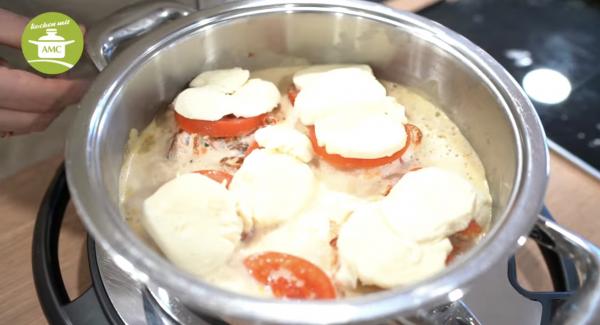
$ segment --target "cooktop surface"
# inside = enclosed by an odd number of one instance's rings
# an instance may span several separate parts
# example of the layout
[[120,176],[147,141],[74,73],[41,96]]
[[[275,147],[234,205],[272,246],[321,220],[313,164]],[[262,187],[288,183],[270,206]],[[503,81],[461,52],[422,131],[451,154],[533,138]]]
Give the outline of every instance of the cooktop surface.
[[596,173],[600,168],[600,0],[454,0],[441,3],[423,10],[420,14],[444,25],[463,35],[484,49],[503,65],[523,87],[531,99],[541,119],[548,137],[595,168]]

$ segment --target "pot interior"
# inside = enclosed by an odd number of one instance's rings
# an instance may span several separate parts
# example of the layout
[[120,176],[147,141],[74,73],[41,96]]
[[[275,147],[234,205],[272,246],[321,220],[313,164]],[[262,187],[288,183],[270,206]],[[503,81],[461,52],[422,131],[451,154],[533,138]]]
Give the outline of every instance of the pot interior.
[[367,18],[346,13],[309,12],[289,14],[280,12],[239,18],[223,21],[192,31],[162,48],[148,48],[148,56],[128,68],[105,106],[97,108],[97,113],[107,127],[99,129],[101,173],[114,204],[117,204],[118,179],[128,134],[132,128],[142,130],[160,109],[168,105],[196,74],[206,70],[239,66],[249,69],[256,69],[303,64],[344,63],[366,63],[373,68],[377,77],[396,82],[410,87],[444,110],[471,143],[484,164],[493,200],[493,216],[499,216],[508,203],[516,178],[518,162],[518,145],[510,114],[502,97],[491,82],[481,71],[478,62],[474,62],[433,35],[408,22],[389,24],[379,17]]
[[[75,191],[74,199],[88,228],[101,243],[135,263],[145,272],[174,287],[188,301],[197,301],[197,307],[215,312],[231,313],[243,318],[262,317],[278,322],[293,322],[301,316],[308,322],[364,320],[409,310],[440,297],[478,274],[511,252],[519,235],[525,234],[534,219],[513,222],[514,229],[484,241],[496,240],[493,250],[477,255],[478,269],[460,268],[464,263],[457,263],[426,283],[430,286],[440,285],[444,290],[418,290],[418,285],[382,294],[382,300],[363,300],[370,307],[343,314],[329,313],[330,309],[299,309],[292,303],[286,314],[271,312],[271,305],[255,301],[253,307],[239,308],[239,298],[222,292],[218,295],[188,278],[173,279],[173,269],[141,245],[118,212],[118,188],[120,171],[129,134],[132,129],[143,130],[159,110],[167,106],[195,75],[205,70],[240,66],[249,70],[302,64],[361,63],[370,65],[378,77],[410,87],[444,110],[474,147],[484,165],[493,201],[492,234],[510,219],[516,195],[527,180],[521,176],[524,162],[537,159],[545,164],[543,152],[528,160],[530,135],[544,136],[536,123],[524,128],[525,120],[536,122],[532,108],[500,66],[482,51],[459,36],[427,20],[372,4],[337,1],[294,5],[264,1],[268,4],[254,7],[249,2],[228,12],[211,11],[190,15],[147,35],[120,54],[99,77],[83,102],[84,110],[72,135],[88,138],[72,140],[67,161],[70,185]],[[542,194],[534,194],[531,208],[521,209],[521,214],[536,213]],[[537,190],[545,184],[541,172],[530,177]],[[198,301],[210,297],[210,303]],[[473,251],[480,252],[485,248],[477,247]],[[318,306],[332,306],[322,302]]]

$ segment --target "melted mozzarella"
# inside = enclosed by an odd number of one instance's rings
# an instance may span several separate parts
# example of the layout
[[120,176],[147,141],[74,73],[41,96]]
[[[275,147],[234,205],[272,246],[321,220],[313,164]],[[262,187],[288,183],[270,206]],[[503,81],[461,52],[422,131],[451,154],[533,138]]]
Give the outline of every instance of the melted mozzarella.
[[206,87],[188,88],[183,91],[175,98],[174,103],[175,111],[179,114],[187,118],[191,119],[211,121],[215,121],[230,113],[231,108],[234,104],[233,97],[224,94],[217,88],[210,86],[204,86]]
[[174,263],[186,271],[201,276],[207,276],[224,265],[232,255],[240,240],[243,226],[242,221],[236,214],[235,202],[233,197],[224,186],[200,174],[192,173],[180,175],[162,186],[151,196],[144,201],[142,223],[146,230],[164,254]]
[[363,285],[375,285],[385,289],[400,285],[410,284],[423,279],[435,273],[444,268],[447,255],[452,250],[452,246],[448,239],[438,240],[426,243],[418,243],[394,231],[383,215],[378,204],[373,204],[358,208],[341,228],[337,242],[340,266],[335,278],[338,283],[350,287],[356,287],[358,279]]
[[320,210],[305,212],[292,220],[286,222],[279,227],[254,240],[250,246],[241,253],[246,256],[256,253],[271,251],[275,251],[289,254],[301,257],[320,267],[325,272],[330,273],[333,262],[334,254],[333,250],[329,243],[331,239],[331,231],[328,216],[323,214]]
[[367,65],[353,65],[333,64],[328,65],[319,65],[311,66],[307,68],[297,71],[293,76],[293,82],[296,88],[301,90],[314,83],[318,83],[321,77],[322,79],[323,73],[333,70],[345,68],[349,68],[358,69],[372,75],[371,67]]
[[343,223],[356,207],[365,204],[363,200],[345,193],[330,190],[327,186],[320,184],[314,198],[308,206],[299,214],[279,227],[253,240],[248,248],[241,251],[244,256],[267,251],[277,251],[301,257],[320,267],[325,272],[332,276],[335,257],[335,253],[330,243],[332,239],[337,236],[339,225]]
[[246,157],[241,167],[235,174],[230,185],[230,189],[234,194],[237,200],[237,207],[239,212],[248,224],[254,224],[258,226],[272,226],[292,218],[304,208],[310,200],[316,188],[317,182],[310,167],[291,156],[262,149],[257,149]]
[[247,83],[240,88],[233,96],[235,101],[235,105],[231,107],[231,113],[238,117],[252,117],[269,112],[275,108],[278,104],[281,96],[277,87],[271,82],[258,79],[250,79]]
[[345,157],[370,159],[390,156],[404,147],[406,143],[406,135],[403,125],[406,121],[404,106],[398,104],[394,97],[386,97],[386,90],[374,77],[370,67],[362,65],[352,66],[331,65],[313,67],[297,72],[293,79],[296,87],[301,89],[295,101],[294,109],[298,111],[301,122],[307,125],[314,124],[319,145],[325,147],[329,154],[339,154]]
[[187,118],[196,120],[215,121],[231,114],[237,117],[254,117],[271,111],[278,106],[280,95],[278,88],[271,82],[255,78],[249,80],[249,71],[238,68],[233,69],[208,71],[199,75],[189,84],[193,87],[185,90],[178,95],[174,101],[174,108],[177,113]]
[[331,229],[336,236],[339,229],[338,229],[347,219],[352,212],[359,207],[369,202],[368,200],[345,192],[337,191],[332,189],[324,183],[320,183],[319,189],[317,193],[317,198],[312,206],[308,209],[307,213],[320,215],[324,218],[328,219],[330,223],[335,229]]
[[257,130],[255,133],[255,139],[258,145],[268,150],[291,155],[306,163],[312,160],[313,156],[312,147],[310,141],[306,135],[290,127],[282,125],[270,125]]
[[360,109],[353,109],[345,111],[340,111],[317,119],[314,126],[319,145],[324,147],[329,154],[338,154],[348,158],[361,158],[370,159],[390,156],[405,147],[407,137],[404,125],[406,119],[403,106],[399,104],[391,97],[386,97],[381,100],[366,104]]
[[230,94],[235,92],[243,86],[249,78],[249,71],[237,67],[232,69],[215,70],[203,72],[194,78],[190,83],[190,87],[201,87],[209,85],[213,86],[221,92]]
[[347,111],[349,107],[360,107],[362,104],[380,100],[386,97],[386,90],[370,72],[360,68],[352,67],[327,71],[310,78],[310,82],[306,83],[295,99],[294,109],[298,111],[301,122],[306,125],[312,125],[320,117],[331,114],[332,112]]
[[473,217],[476,203],[476,192],[473,186],[465,179],[455,174],[436,167],[427,167],[405,174],[391,190],[387,197],[382,202],[382,209],[387,221],[398,233],[420,242],[441,239],[466,228]]

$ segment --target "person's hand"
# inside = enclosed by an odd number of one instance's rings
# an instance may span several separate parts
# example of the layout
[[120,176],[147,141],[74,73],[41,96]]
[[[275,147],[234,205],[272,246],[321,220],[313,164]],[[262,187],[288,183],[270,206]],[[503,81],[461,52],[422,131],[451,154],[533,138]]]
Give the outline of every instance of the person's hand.
[[[0,137],[26,133],[44,130],[62,111],[66,106],[78,102],[87,89],[88,81],[56,78],[46,78],[24,71],[9,68],[5,62],[0,62],[0,100]],[[28,21],[27,18],[14,14],[0,8],[0,43],[16,48],[20,47],[21,35]]]

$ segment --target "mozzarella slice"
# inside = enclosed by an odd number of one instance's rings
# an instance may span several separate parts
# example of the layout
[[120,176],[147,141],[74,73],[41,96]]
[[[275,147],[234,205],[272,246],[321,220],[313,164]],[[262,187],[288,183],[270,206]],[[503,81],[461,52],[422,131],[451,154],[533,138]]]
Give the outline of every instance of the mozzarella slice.
[[369,74],[373,74],[370,66],[366,65],[334,64],[328,65],[317,65],[308,67],[308,68],[297,71],[293,76],[293,83],[297,89],[301,89],[305,88],[311,84],[318,82],[319,78],[322,78],[323,74],[332,70],[347,68],[359,69]]
[[333,234],[337,235],[339,228],[346,220],[352,212],[361,206],[367,204],[368,200],[343,192],[333,190],[323,183],[320,183],[316,198],[311,206],[306,213],[309,214],[315,214],[329,220],[329,223],[336,229],[332,229]]
[[306,125],[312,125],[320,117],[331,114],[332,112],[347,111],[349,107],[358,107],[362,104],[380,100],[386,97],[386,90],[372,74],[364,69],[352,67],[348,68],[336,69],[321,73],[317,76],[311,77],[311,81],[304,86],[295,99],[294,109],[298,111],[301,122]]
[[191,173],[181,175],[161,186],[154,194],[144,201],[142,223],[148,233],[168,259],[181,268],[189,272],[202,277],[207,276],[224,265],[232,255],[240,240],[243,226],[242,221],[236,214],[235,201],[233,197],[224,186],[200,174]]
[[473,218],[476,202],[476,190],[468,181],[453,173],[437,167],[427,167],[408,173],[401,178],[381,203],[382,209],[387,221],[396,231],[414,240],[421,242],[441,239],[466,228]]
[[293,217],[301,211],[310,200],[315,190],[317,182],[309,166],[288,155],[277,153],[262,149],[257,149],[246,157],[241,167],[235,174],[229,187],[237,199],[237,206],[238,210],[247,223],[259,226],[270,226],[278,224]]
[[236,104],[232,96],[225,95],[217,88],[210,86],[205,87],[191,88],[186,89],[179,94],[174,101],[175,111],[179,114],[190,119],[211,121],[215,121],[220,119],[226,115],[230,114],[232,107]]
[[247,83],[242,86],[233,96],[236,104],[231,107],[231,113],[238,117],[252,117],[272,111],[278,104],[281,96],[277,87],[273,83],[259,79],[250,79]]
[[259,146],[272,151],[291,155],[306,163],[312,160],[313,156],[312,147],[309,139],[302,133],[291,127],[280,125],[272,125],[258,129],[255,133],[255,140]]
[[371,159],[390,156],[402,149],[406,144],[407,137],[404,125],[406,119],[403,106],[399,104],[391,97],[386,97],[381,100],[364,105],[362,109],[354,109],[325,116],[317,119],[314,126],[318,145],[324,147],[329,154],[338,154],[344,157]]
[[333,249],[330,244],[331,236],[331,231],[328,216],[324,215],[318,211],[312,211],[303,214],[284,223],[277,228],[259,237],[253,241],[252,245],[242,252],[244,256],[267,251],[275,251],[289,254],[301,257],[320,267],[324,271],[331,274],[334,255]]
[[380,210],[377,203],[359,208],[355,211],[341,228],[337,242],[340,266],[335,278],[337,282],[350,287],[356,287],[358,279],[363,285],[374,285],[384,288],[410,284],[426,278],[444,268],[447,255],[453,249],[449,240],[445,239],[419,244],[393,231]]
[[279,91],[274,84],[258,79],[252,79],[233,95],[228,95],[223,93],[213,86],[208,86],[193,88],[189,88],[180,93],[174,101],[175,111],[186,118],[200,120],[211,121],[215,121],[220,119],[227,115],[232,114],[238,117],[254,117],[272,111],[278,104],[280,97]]
[[232,69],[227,69],[207,71],[201,73],[190,82],[190,87],[201,87],[210,85],[222,92],[230,94],[235,92],[244,85],[249,78],[250,72],[247,70],[237,67]]
[[250,246],[241,253],[245,256],[266,251],[277,251],[301,257],[320,267],[325,272],[332,276],[335,257],[334,250],[330,243],[337,235],[339,225],[348,217],[357,206],[364,204],[363,200],[341,192],[332,191],[322,184],[320,184],[313,200],[299,215],[264,235],[254,239]]

